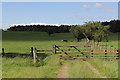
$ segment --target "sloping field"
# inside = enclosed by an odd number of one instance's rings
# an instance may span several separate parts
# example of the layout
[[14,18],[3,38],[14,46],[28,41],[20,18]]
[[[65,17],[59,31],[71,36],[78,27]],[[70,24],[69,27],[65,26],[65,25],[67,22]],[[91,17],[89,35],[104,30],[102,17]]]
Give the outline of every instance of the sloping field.
[[[93,59],[87,60],[88,63],[92,65],[92,67],[96,69],[99,73],[100,74],[96,74],[85,62],[86,61],[76,60],[67,60],[61,61],[59,57],[59,55],[50,55],[52,56],[42,55],[44,56],[39,58],[39,62],[35,64],[33,63],[33,59],[30,57],[21,57],[9,58],[5,57],[3,58],[2,67],[2,77],[5,78],[56,78],[60,77],[75,78],[101,78],[101,76],[105,76],[109,78],[117,78],[118,76],[118,60],[109,61],[98,59]],[[35,47],[42,50],[43,49],[47,50],[52,49],[52,45],[59,45],[63,46],[72,45],[84,45],[86,44],[84,40],[80,42],[76,42],[76,39],[70,34],[72,33],[61,33],[53,34],[50,36],[43,32],[3,32],[3,40],[2,47],[5,48],[5,52],[8,53],[30,54],[30,49],[31,47]],[[102,42],[100,43],[101,45],[104,44],[112,45],[113,46],[109,48],[118,48],[118,34],[120,33],[111,33],[109,37],[109,42]],[[69,41],[67,42],[62,42],[60,41],[64,39]],[[65,76],[61,76],[64,71],[65,71],[65,75],[63,74]],[[67,69],[67,70],[63,70],[63,69]],[[74,42],[71,42],[72,41]],[[111,66],[112,65],[114,66]]]

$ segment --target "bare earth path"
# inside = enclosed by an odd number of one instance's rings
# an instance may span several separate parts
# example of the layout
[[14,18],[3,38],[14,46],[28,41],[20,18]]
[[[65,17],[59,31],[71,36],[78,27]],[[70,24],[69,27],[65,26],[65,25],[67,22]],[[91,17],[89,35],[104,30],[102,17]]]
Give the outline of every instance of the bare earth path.
[[68,64],[63,64],[63,65],[57,77],[58,78],[68,78]]
[[102,76],[98,70],[94,68],[91,64],[86,61],[85,62],[85,63],[93,72],[99,76],[101,77],[99,78],[106,78],[106,80],[112,80],[107,78],[109,77],[103,76]]
[[[63,64],[63,65],[58,75],[57,74],[57,78],[65,78],[69,78],[68,71],[69,71],[68,64],[67,63]],[[83,62],[97,75],[101,77],[99,78],[104,78],[104,80],[112,80],[110,79],[106,76],[101,75],[100,72],[89,63],[86,61]],[[64,79],[67,80],[69,79]],[[61,80],[63,79],[59,79]]]

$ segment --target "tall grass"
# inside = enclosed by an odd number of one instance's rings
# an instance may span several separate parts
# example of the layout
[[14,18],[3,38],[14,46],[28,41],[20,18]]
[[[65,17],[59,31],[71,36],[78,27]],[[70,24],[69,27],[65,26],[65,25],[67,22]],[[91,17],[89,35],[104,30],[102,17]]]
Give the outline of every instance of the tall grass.
[[3,62],[2,67],[3,67],[2,72],[3,70],[2,77],[5,78],[55,78],[57,77],[59,66],[60,68],[59,57],[56,55],[52,55],[50,56],[45,59],[44,60],[45,65],[41,66],[39,66],[35,67],[35,66],[32,59],[30,58],[22,58],[18,57],[14,58],[10,59],[12,58],[3,58]]
[[69,77],[72,78],[100,78],[100,76],[95,74],[95,73],[92,72],[92,71],[83,61],[79,60],[75,60],[73,61],[68,61],[69,65]]
[[94,59],[90,59],[89,62],[90,63],[98,70],[99,70],[99,71],[101,74],[110,78],[118,78],[118,60],[115,60],[109,61],[96,58],[92,58]]

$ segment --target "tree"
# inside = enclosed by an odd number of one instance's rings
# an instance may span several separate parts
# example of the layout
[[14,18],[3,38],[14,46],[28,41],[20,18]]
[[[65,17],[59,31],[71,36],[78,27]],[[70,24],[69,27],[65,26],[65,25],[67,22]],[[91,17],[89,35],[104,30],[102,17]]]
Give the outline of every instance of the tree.
[[99,25],[96,30],[93,34],[94,39],[95,41],[100,42],[103,40],[109,41],[107,39],[109,33],[110,33],[108,29],[111,27],[109,25],[105,26],[101,25],[101,23],[99,23]]
[[52,27],[48,27],[47,26],[46,31],[49,36],[54,33],[55,33],[55,29],[54,26]]
[[107,30],[111,27],[109,25],[105,26],[101,24],[103,23],[99,22],[88,22],[83,25],[84,29],[83,34],[85,34],[86,39],[89,41],[90,40],[94,40],[100,42],[104,39],[108,40],[107,39],[107,38],[109,31]]
[[109,25],[110,26],[109,31],[115,33],[116,32],[120,32],[120,26],[119,28],[120,22],[120,20],[112,20],[109,22],[105,21],[107,22],[102,22],[102,25],[107,26],[105,25]]
[[109,26],[104,26],[100,23],[102,22],[87,22],[83,25],[77,25],[72,27],[70,31],[71,32],[72,32],[76,39],[77,37],[78,41],[83,38],[86,38],[89,43],[89,40],[94,40],[99,42],[103,40],[104,38],[105,40],[105,36],[106,38],[109,32],[108,29],[111,27]]
[[79,43],[80,39],[84,38],[84,34],[83,36],[82,31],[79,26],[75,25],[77,26],[72,26],[70,30],[71,33],[73,33],[73,35],[77,40]]

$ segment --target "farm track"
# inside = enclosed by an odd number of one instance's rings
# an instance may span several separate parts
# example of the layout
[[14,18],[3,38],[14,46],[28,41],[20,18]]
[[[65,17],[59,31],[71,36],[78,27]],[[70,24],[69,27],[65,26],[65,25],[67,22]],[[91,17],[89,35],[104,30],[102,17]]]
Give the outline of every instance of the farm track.
[[[68,74],[69,68],[68,67],[68,63],[64,63],[63,66],[62,66],[60,71],[58,75],[57,74],[57,78],[61,78],[58,80],[63,80],[61,79],[66,78],[65,80],[69,80],[70,79],[66,79],[69,78],[69,74],[68,76],[69,72]],[[86,61],[84,61],[85,65],[89,66],[87,67],[89,68],[93,71],[92,72],[99,76],[100,78],[104,78],[104,80],[112,80],[110,79],[106,76],[101,75],[101,73],[89,63]]]
[[106,76],[101,75],[100,72],[89,63],[86,61],[83,62],[93,71],[93,72],[99,76],[101,77],[99,78],[105,78],[105,80],[112,80],[110,79]]
[[[68,64],[65,63],[65,65],[64,63],[57,77],[59,78],[68,78],[69,74],[68,76]],[[63,79],[59,79],[61,80]],[[67,80],[68,79],[66,79],[66,80]]]

